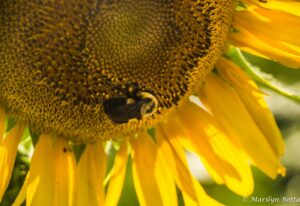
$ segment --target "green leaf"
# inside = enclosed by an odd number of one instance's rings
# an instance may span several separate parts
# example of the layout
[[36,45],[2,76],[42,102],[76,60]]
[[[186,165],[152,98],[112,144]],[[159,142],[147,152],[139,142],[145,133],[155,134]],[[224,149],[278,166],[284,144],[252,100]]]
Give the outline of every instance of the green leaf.
[[10,117],[6,118],[6,132],[9,132],[16,124],[16,122],[14,118]]
[[29,129],[30,135],[32,142],[33,146],[35,147],[39,139],[40,134]]
[[75,155],[76,162],[78,163],[80,159],[80,158],[82,155],[86,147],[86,145],[84,144],[74,144],[72,148]]
[[33,146],[32,141],[29,130],[27,127],[24,131],[21,141],[18,147],[18,152],[19,150],[20,154],[25,155],[27,158],[28,164],[30,161],[30,154],[33,154],[34,147]]
[[257,83],[258,83],[278,93],[279,94],[297,102],[300,103],[300,70],[291,69],[272,61],[268,60],[246,53],[242,53],[239,49],[232,47],[226,55],[231,59],[253,78]]

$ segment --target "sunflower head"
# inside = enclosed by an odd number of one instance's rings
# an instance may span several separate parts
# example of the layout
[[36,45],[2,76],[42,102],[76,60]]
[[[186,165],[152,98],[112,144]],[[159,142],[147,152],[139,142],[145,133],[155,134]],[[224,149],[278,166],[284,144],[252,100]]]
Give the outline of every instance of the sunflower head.
[[0,15],[0,66],[1,70],[0,79],[0,103],[9,114],[26,123],[33,129],[39,132],[55,133],[75,141],[90,141],[115,137],[121,137],[152,124],[181,104],[192,93],[196,82],[202,81],[213,66],[223,47],[231,22],[235,1],[231,0],[211,0],[207,1],[177,0],[168,1],[152,0],[69,1],[29,1],[23,2],[2,1]]
[[[201,161],[216,184],[222,184],[237,194],[246,197],[253,192],[254,184],[251,166],[255,166],[272,179],[285,174],[285,169],[279,160],[285,151],[282,137],[275,120],[264,99],[264,94],[250,77],[274,90],[281,91],[262,77],[253,74],[251,63],[246,60],[241,50],[279,62],[293,68],[300,68],[300,44],[298,36],[300,32],[300,0],[84,0],[0,0],[0,202],[6,199],[4,192],[10,190],[9,184],[15,187],[14,162],[19,153],[31,154],[30,167],[21,190],[13,205],[22,205],[26,198],[26,205],[107,205],[117,205],[123,192],[127,196],[128,191],[123,188],[127,176],[131,177],[139,204],[145,206],[178,205],[178,196],[181,196],[185,205],[204,205],[217,206],[222,205],[207,195],[191,171],[187,159],[187,152],[195,154]],[[26,147],[31,138],[35,143],[31,151],[22,151],[22,147]],[[40,134],[34,136],[28,128]],[[229,45],[223,53],[225,43]],[[85,143],[78,146],[74,142]]]

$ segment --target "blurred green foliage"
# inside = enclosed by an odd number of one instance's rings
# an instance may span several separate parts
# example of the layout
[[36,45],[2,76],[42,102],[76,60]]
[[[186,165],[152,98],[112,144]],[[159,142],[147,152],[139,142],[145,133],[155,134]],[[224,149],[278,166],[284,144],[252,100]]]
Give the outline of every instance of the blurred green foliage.
[[29,160],[27,155],[22,154],[19,152],[18,152],[15,163],[13,172],[10,183],[1,203],[0,204],[2,206],[11,206],[18,194],[22,186],[25,179],[27,173],[29,169]]

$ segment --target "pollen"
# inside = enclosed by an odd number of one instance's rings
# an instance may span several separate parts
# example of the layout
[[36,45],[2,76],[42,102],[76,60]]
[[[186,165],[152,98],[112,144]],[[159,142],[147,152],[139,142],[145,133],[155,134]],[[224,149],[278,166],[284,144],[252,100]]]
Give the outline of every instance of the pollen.
[[[29,125],[35,132],[53,133],[73,141],[86,142],[112,138],[120,138],[152,124],[180,106],[207,75],[222,52],[231,24],[236,0],[90,0],[86,1],[48,0],[40,1],[34,0],[20,1],[0,0],[0,103],[9,115]],[[103,104],[112,98],[121,113],[113,115],[117,121],[119,116],[126,120],[121,123],[113,122]],[[141,93],[150,95],[155,103],[151,103],[151,115],[144,116],[139,113],[144,105]],[[142,118],[134,118],[135,112]],[[131,105],[125,104],[131,99]],[[134,93],[131,85],[135,85]]]

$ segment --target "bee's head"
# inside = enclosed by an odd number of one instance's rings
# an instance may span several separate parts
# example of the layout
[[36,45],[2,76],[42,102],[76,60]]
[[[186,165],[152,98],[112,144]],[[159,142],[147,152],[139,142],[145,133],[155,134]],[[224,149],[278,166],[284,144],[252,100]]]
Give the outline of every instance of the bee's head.
[[138,95],[144,103],[142,105],[140,109],[140,113],[142,118],[148,117],[152,115],[156,112],[158,104],[158,102],[156,98],[151,94],[147,92],[140,92]]

